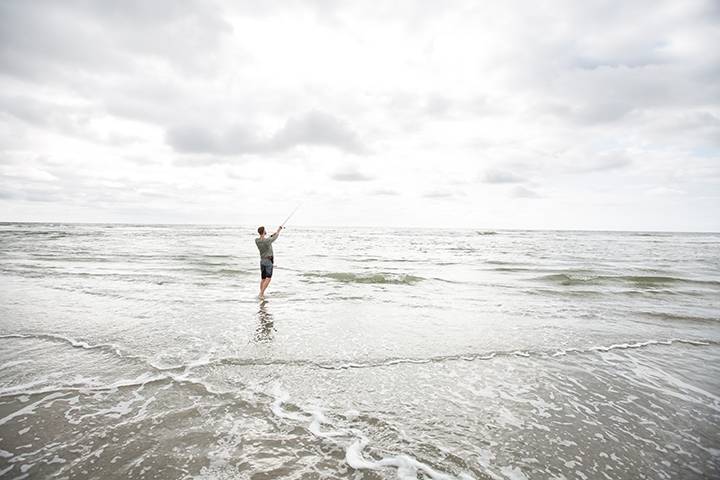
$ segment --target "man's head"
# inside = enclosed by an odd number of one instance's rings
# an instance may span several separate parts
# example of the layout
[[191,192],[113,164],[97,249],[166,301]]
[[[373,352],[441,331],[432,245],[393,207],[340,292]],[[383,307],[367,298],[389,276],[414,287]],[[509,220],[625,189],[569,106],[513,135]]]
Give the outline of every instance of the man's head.
[[260,226],[257,230],[259,235],[265,235],[265,228],[264,226]]

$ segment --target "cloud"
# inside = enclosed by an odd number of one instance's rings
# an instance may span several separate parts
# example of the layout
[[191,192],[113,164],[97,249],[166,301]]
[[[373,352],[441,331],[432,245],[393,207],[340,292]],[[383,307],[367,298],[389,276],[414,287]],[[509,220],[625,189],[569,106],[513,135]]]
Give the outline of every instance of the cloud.
[[650,112],[640,112],[631,119],[642,127],[643,136],[649,140],[652,140],[655,145],[670,146],[676,149],[685,149],[720,148],[720,116],[704,109],[693,111],[680,111],[660,116],[654,115]]
[[22,180],[27,180],[41,182],[52,182],[58,179],[55,175],[41,168],[20,164],[22,165],[5,165],[0,167],[0,175],[11,179]]
[[31,187],[19,188],[16,186],[5,187],[0,184],[0,199],[46,203],[62,201],[68,201],[68,196],[67,195],[55,188],[41,188]]
[[[530,199],[549,191],[547,217],[529,221],[557,225],[573,222],[563,201],[600,191],[641,221],[671,222],[656,204],[643,204],[634,193],[665,184],[687,193],[658,190],[653,200],[672,199],[678,225],[688,217],[707,228],[719,228],[715,205],[704,199],[718,191],[720,148],[720,50],[714,48],[720,16],[718,2],[707,0],[568,1],[539,4],[515,1],[480,6],[470,0],[392,2],[380,7],[361,2],[226,0],[88,1],[0,0],[0,164],[26,168],[2,171],[3,208],[12,211],[15,199],[40,199],[44,190],[58,202],[52,211],[61,217],[68,203],[128,212],[150,200],[171,209],[174,201],[197,202],[202,221],[220,205],[251,204],[268,180],[287,195],[299,195],[325,175],[322,198],[349,198],[347,187],[371,200],[354,221],[367,224],[386,218],[373,209],[391,195],[398,212],[421,208],[428,226],[467,219],[451,217],[456,201],[470,207],[504,201],[507,194]],[[620,220],[588,200],[582,216],[607,227]],[[341,204],[328,205],[327,223],[347,221]],[[23,211],[31,218],[53,218],[46,205]],[[497,209],[484,220],[509,226],[509,216]],[[495,187],[471,189],[454,182],[481,183]],[[349,158],[356,168],[342,169]],[[478,157],[488,161],[478,169]]]
[[298,146],[330,146],[349,153],[361,153],[365,151],[354,132],[341,120],[327,113],[311,111],[303,115],[290,118],[280,130],[270,136],[264,137],[257,133],[257,130],[250,127],[237,125],[221,131],[201,124],[176,126],[167,130],[166,141],[174,150],[184,153],[203,153],[223,155],[235,155],[282,152]]
[[86,104],[68,102],[64,103],[46,100],[41,100],[25,95],[8,96],[0,94],[0,115],[8,115],[33,128],[50,131],[68,136],[96,142],[117,145],[128,145],[139,140],[138,136],[131,134],[99,131],[96,127],[98,120],[104,120],[102,110]]
[[15,118],[35,127],[45,127],[69,133],[78,133],[84,130],[83,126],[87,124],[92,117],[91,110],[86,107],[63,104],[55,102],[42,101],[26,96],[16,96],[0,95],[0,111]]
[[454,107],[454,102],[449,98],[443,95],[433,94],[428,97],[426,101],[425,108],[426,112],[432,115],[441,116],[446,114]]
[[163,60],[169,66],[183,70],[186,74],[206,68],[216,59],[215,53],[222,37],[232,32],[232,28],[215,3],[196,0],[161,0],[150,2],[131,0],[118,5],[111,2],[90,2],[69,0],[61,3],[50,1],[25,2],[21,0],[0,1],[0,62],[4,73],[41,82],[47,81],[47,76],[81,77],[88,73],[102,73],[121,72],[135,66],[145,58]]
[[583,173],[600,172],[619,169],[629,166],[632,162],[625,154],[619,153],[614,153],[610,154],[602,154],[592,158],[579,160],[568,167],[568,171],[572,173]]
[[372,191],[372,194],[376,195],[385,196],[396,196],[400,194],[396,190],[380,188],[381,189],[376,189]]
[[277,149],[291,148],[298,145],[317,145],[332,146],[350,153],[363,153],[366,149],[359,141],[354,131],[342,120],[329,114],[313,110],[301,116],[290,118],[282,129],[277,132],[269,142],[272,148]]
[[488,183],[498,184],[509,183],[521,183],[526,181],[526,179],[512,172],[501,170],[497,170],[493,169],[485,172],[482,178],[483,182]]
[[223,155],[244,154],[271,151],[269,142],[260,138],[254,131],[249,128],[241,126],[235,126],[223,131],[215,130],[208,126],[200,125],[185,125],[171,128],[167,131],[166,138],[167,143],[179,152],[188,153],[206,153]]
[[362,173],[356,170],[352,169],[347,169],[342,171],[337,172],[331,175],[331,179],[338,181],[351,182],[360,182],[369,181],[373,180],[373,177]]
[[455,193],[447,191],[437,190],[426,192],[422,194],[422,198],[435,199],[447,199],[455,197]]
[[535,191],[530,189],[523,186],[516,186],[512,192],[512,196],[516,198],[539,198],[542,196]]
[[649,188],[643,192],[645,195],[660,196],[664,197],[671,196],[682,195],[686,195],[684,194],[688,193],[680,189],[663,186],[658,186]]

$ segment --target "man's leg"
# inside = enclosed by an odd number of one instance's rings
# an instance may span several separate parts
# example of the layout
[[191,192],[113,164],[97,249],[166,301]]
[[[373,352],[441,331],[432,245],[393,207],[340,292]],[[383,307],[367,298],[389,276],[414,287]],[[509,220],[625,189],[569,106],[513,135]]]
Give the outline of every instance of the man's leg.
[[262,284],[261,285],[261,291],[260,295],[263,296],[265,291],[270,283],[271,279],[270,277],[265,279],[264,279]]

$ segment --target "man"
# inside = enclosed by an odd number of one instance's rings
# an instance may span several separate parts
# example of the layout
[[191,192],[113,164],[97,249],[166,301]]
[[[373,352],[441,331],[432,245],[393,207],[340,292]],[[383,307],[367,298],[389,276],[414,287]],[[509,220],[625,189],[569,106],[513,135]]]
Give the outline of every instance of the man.
[[254,240],[258,248],[261,257],[260,266],[261,273],[260,292],[259,296],[262,298],[266,289],[270,283],[273,271],[273,261],[274,263],[272,243],[277,239],[279,234],[283,227],[282,226],[278,227],[277,231],[268,237],[266,237],[265,226],[260,226],[257,230],[260,236]]

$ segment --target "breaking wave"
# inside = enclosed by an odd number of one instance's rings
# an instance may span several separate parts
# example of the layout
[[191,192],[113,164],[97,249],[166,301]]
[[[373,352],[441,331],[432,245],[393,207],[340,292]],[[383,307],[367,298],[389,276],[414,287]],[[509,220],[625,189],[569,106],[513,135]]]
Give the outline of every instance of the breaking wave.
[[405,274],[377,273],[365,273],[359,274],[347,272],[331,272],[325,273],[319,272],[303,273],[302,277],[319,278],[326,278],[345,283],[374,284],[393,284],[412,285],[426,279],[422,277]]
[[303,359],[270,359],[227,357],[211,359],[206,357],[187,363],[165,366],[154,365],[148,358],[123,352],[118,345],[105,343],[99,344],[92,344],[60,335],[50,334],[32,334],[14,333],[12,334],[0,334],[0,340],[17,338],[42,340],[60,343],[84,350],[100,350],[130,361],[139,361],[154,371],[163,374],[186,372],[199,368],[230,366],[244,367],[267,366],[307,367],[330,370],[339,370],[390,367],[398,365],[439,363],[457,361],[465,361],[469,362],[491,360],[501,357],[548,358],[563,356],[570,354],[587,354],[617,350],[637,349],[656,346],[669,346],[675,344],[682,344],[694,346],[718,346],[720,342],[708,339],[685,339],[681,338],[635,341],[605,345],[590,346],[581,348],[566,348],[542,350],[510,350],[475,353],[467,353],[419,358],[398,357],[379,359],[372,361],[337,360],[330,362],[325,362]]
[[571,285],[596,285],[613,283],[630,284],[639,287],[660,287],[669,285],[684,284],[699,285],[716,287],[720,287],[720,281],[697,279],[692,279],[680,277],[666,276],[626,275],[597,275],[589,273],[581,273],[570,272],[566,273],[558,273],[541,276],[533,279],[545,282],[568,286]]

